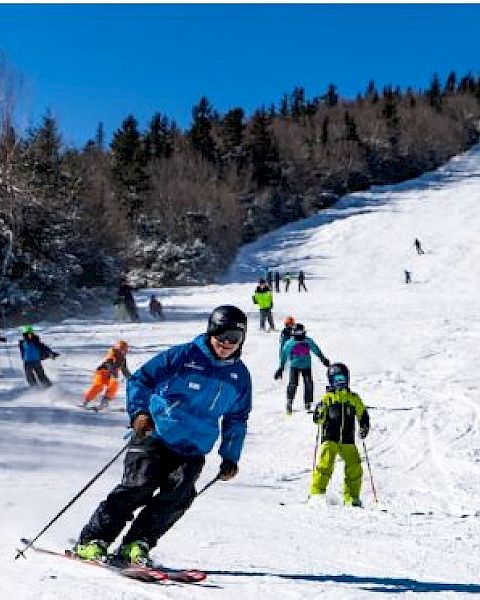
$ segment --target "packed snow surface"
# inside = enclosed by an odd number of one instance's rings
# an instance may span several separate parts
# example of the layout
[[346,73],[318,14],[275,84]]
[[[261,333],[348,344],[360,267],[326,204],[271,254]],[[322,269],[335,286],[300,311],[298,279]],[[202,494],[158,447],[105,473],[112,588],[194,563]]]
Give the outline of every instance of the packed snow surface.
[[[147,313],[149,289],[137,294],[142,320],[139,324],[115,322],[111,306],[98,317],[35,325],[43,340],[62,355],[44,365],[55,386],[35,393],[26,386],[17,347],[19,330],[7,330],[8,345],[0,345],[0,464],[1,598],[24,599],[140,600],[154,598],[197,599],[346,599],[415,597],[460,598],[480,594],[480,392],[478,369],[480,360],[480,150],[478,146],[437,171],[401,185],[380,187],[345,197],[334,208],[271,233],[242,249],[220,285],[158,290],[167,319],[155,323]],[[157,545],[152,557],[168,566],[201,568],[209,573],[205,584],[158,586],[135,582],[83,564],[27,552],[27,559],[13,560],[20,536],[34,537],[122,447],[129,420],[120,410],[96,415],[77,406],[107,348],[121,337],[130,343],[129,368],[136,369],[157,352],[204,332],[209,311],[223,303],[235,303],[249,314],[249,329],[243,357],[253,376],[254,402],[238,478],[211,486]],[[287,293],[275,294],[274,315],[279,330],[286,315],[295,315],[331,360],[344,362],[351,368],[351,386],[369,407],[372,426],[366,445],[379,502],[375,503],[365,462],[362,496],[365,509],[342,507],[342,463],[337,463],[324,507],[314,511],[306,505],[317,429],[303,407],[300,385],[291,418],[285,415],[285,380],[272,380],[278,364],[278,332],[262,333],[258,326],[258,312],[250,300],[257,281],[267,267],[294,274],[303,268],[309,293],[298,293],[296,279]],[[123,465],[118,461],[39,539],[43,546],[60,550],[69,546],[98,503],[120,479]],[[216,474],[220,460],[215,449],[209,456],[198,487],[204,485]],[[313,357],[316,401],[325,389],[325,368]],[[413,243],[418,236],[426,253],[417,256]],[[124,385],[112,408],[124,406]],[[404,269],[412,272],[412,284],[404,283]]]

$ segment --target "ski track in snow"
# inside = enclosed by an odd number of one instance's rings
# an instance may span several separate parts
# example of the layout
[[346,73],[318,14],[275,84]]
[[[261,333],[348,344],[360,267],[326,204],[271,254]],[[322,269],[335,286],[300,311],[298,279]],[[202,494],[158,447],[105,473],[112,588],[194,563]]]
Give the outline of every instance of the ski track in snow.
[[[151,598],[198,599],[349,599],[407,597],[454,599],[480,594],[480,404],[478,376],[480,329],[478,286],[480,279],[480,147],[476,147],[434,172],[396,186],[384,186],[347,196],[327,211],[270,233],[241,249],[220,285],[157,290],[165,306],[166,321],[152,322],[147,315],[148,289],[138,294],[142,323],[115,323],[110,306],[94,319],[69,319],[59,323],[41,323],[36,327],[47,344],[62,354],[54,361],[46,361],[45,369],[56,385],[36,393],[26,387],[17,348],[18,330],[7,331],[8,347],[0,347],[0,517],[2,572],[0,597],[20,599],[61,599],[146,600]],[[139,583],[77,563],[27,553],[27,560],[13,560],[20,536],[33,537],[123,445],[128,416],[120,412],[95,414],[76,407],[109,345],[122,337],[130,342],[129,366],[134,370],[159,351],[203,332],[210,309],[222,303],[238,303],[250,316],[244,359],[253,374],[254,404],[238,477],[230,483],[217,483],[202,496],[152,551],[155,559],[170,566],[200,568],[210,573],[205,586],[155,586]],[[380,505],[375,505],[365,463],[363,489],[364,511],[341,506],[342,464],[337,465],[323,509],[313,510],[306,506],[317,429],[303,409],[300,385],[291,418],[284,415],[287,371],[282,381],[272,381],[278,360],[278,333],[263,334],[258,329],[258,314],[250,299],[257,281],[267,267],[306,272],[309,294],[298,293],[294,279],[289,292],[275,295],[274,314],[278,329],[285,315],[294,314],[331,360],[345,361],[352,371],[352,386],[370,408],[372,429],[366,443]],[[41,545],[61,550],[75,537],[96,506],[119,480],[123,469],[119,460],[38,540]],[[315,397],[318,401],[325,387],[325,370],[313,356]],[[219,465],[215,450],[209,456],[199,486],[212,479]],[[426,253],[418,257],[412,244],[418,236]],[[412,285],[403,284],[403,269],[412,270]],[[125,392],[123,385],[113,407],[123,407]]]

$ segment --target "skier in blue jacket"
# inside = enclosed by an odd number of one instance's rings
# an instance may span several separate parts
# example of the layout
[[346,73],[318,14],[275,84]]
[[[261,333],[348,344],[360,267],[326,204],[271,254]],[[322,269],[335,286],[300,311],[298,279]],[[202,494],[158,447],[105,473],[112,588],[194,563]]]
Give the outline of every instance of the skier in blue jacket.
[[247,328],[247,316],[235,306],[218,306],[210,315],[206,333],[185,344],[174,346],[151,359],[130,377],[127,387],[127,407],[134,434],[125,458],[123,480],[99,506],[81,533],[75,551],[80,558],[96,559],[107,554],[108,547],[133,517],[133,512],[143,506],[124,537],[117,554],[124,562],[149,564],[148,552],[158,540],[188,509],[196,496],[195,485],[205,463],[205,455],[210,452],[217,439],[221,435],[219,479],[227,481],[236,475],[246,432],[251,405],[252,386],[249,371],[240,359]]
[[293,336],[284,345],[281,351],[280,358],[280,365],[274,375],[274,379],[281,379],[286,361],[290,361],[290,373],[289,382],[287,388],[287,402],[286,411],[288,415],[292,414],[292,407],[298,385],[299,375],[302,374],[304,385],[304,404],[306,410],[310,410],[313,400],[313,382],[311,364],[311,352],[313,352],[322,362],[328,368],[329,362],[315,342],[309,337],[307,337],[304,325],[300,323],[296,323],[293,329]]
[[43,368],[42,361],[48,358],[54,359],[60,355],[51,349],[42,342],[31,325],[23,326],[23,337],[19,342],[19,347],[20,353],[24,366],[25,373],[28,384],[33,387],[50,387],[52,384],[45,373]]

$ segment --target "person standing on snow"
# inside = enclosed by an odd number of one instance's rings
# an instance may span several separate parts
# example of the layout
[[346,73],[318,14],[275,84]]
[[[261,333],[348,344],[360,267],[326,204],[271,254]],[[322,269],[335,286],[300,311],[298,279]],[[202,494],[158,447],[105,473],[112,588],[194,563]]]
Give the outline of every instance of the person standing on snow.
[[139,316],[137,307],[135,301],[132,288],[127,282],[126,278],[122,278],[119,287],[117,291],[117,302],[120,303],[123,301],[129,316],[132,322],[139,322]]
[[280,293],[280,282],[281,278],[280,274],[278,270],[276,270],[274,274],[275,291],[276,293]]
[[285,283],[285,292],[287,293],[289,290],[290,285],[291,281],[291,276],[289,272],[286,272],[283,278]]
[[360,436],[363,440],[368,435],[370,427],[369,415],[360,397],[349,389],[349,370],[343,363],[333,363],[328,370],[329,388],[315,409],[313,417],[314,423],[321,427],[321,446],[317,464],[314,470],[311,483],[309,505],[318,506],[322,504],[328,484],[333,473],[335,460],[338,453],[345,463],[344,472],[344,488],[343,492],[345,505],[361,507],[360,495],[363,473],[360,456],[355,443],[355,420],[359,420]]
[[415,248],[417,252],[418,255],[424,254],[424,252],[422,248],[420,240],[417,238],[415,238],[414,243]]
[[116,555],[126,562],[149,564],[148,552],[187,510],[195,498],[195,484],[205,464],[205,455],[209,453],[221,434],[221,443],[218,451],[222,459],[217,477],[223,481],[231,480],[237,473],[251,406],[252,385],[249,371],[240,358],[247,329],[247,316],[235,306],[225,305],[216,308],[210,315],[206,332],[188,343],[175,346],[158,354],[132,375],[127,388],[127,406],[134,434],[125,458],[123,480],[98,507],[88,523],[82,530],[75,551],[79,558],[94,559],[103,556],[138,508],[143,507],[131,524]]
[[293,329],[293,337],[285,343],[280,356],[280,365],[274,375],[275,380],[282,378],[285,362],[290,361],[290,373],[289,382],[287,388],[287,402],[286,411],[288,415],[292,415],[292,407],[298,385],[300,373],[302,375],[304,383],[304,405],[306,410],[310,410],[313,399],[313,382],[311,364],[311,351],[315,354],[327,368],[329,366],[329,362],[315,342],[311,338],[306,336],[306,332],[303,324],[297,323]]
[[298,292],[302,292],[302,288],[305,292],[309,292],[308,291],[305,284],[305,274],[303,270],[300,270],[298,276]]
[[96,398],[101,393],[103,393],[100,403],[96,409],[99,410],[106,408],[109,402],[113,400],[118,390],[118,375],[120,370],[127,380],[131,375],[126,362],[126,356],[128,352],[128,346],[127,341],[119,340],[108,352],[104,360],[96,370],[91,386],[85,393],[82,405],[84,408],[88,408],[88,404]]
[[259,307],[260,315],[260,329],[265,331],[265,324],[267,320],[271,331],[275,329],[272,312],[273,304],[273,296],[271,290],[264,279],[260,279],[257,287],[252,297],[252,301]]
[[43,368],[42,361],[49,358],[54,359],[60,355],[53,351],[47,346],[41,342],[39,336],[35,334],[33,327],[29,325],[23,328],[23,339],[19,341],[19,348],[24,367],[26,378],[29,385],[33,387],[37,386],[46,387],[53,385],[46,375]]
[[155,319],[163,319],[163,308],[161,303],[157,298],[155,294],[150,295],[149,306],[149,311],[151,316]]

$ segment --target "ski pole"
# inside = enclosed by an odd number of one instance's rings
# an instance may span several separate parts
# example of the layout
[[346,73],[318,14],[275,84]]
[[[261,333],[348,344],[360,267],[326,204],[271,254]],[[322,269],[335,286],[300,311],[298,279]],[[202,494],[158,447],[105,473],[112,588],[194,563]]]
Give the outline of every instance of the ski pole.
[[372,472],[369,460],[365,442],[366,441],[362,440],[367,466],[369,473],[372,490],[373,495],[374,497],[375,503],[378,503],[378,500],[374,484]]
[[130,442],[129,440],[110,461],[90,480],[60,512],[30,541],[28,543],[23,550],[17,550],[17,555],[15,556],[15,560],[22,556],[26,559],[25,551],[33,545],[39,537],[55,523],[61,515],[65,513],[84,492],[111,466],[121,455],[126,449]]
[[[317,430],[315,444],[313,456],[312,475],[312,479],[315,471],[317,455],[319,441],[320,435],[320,425],[317,425]],[[310,498],[310,494],[309,493],[308,498]]]
[[196,495],[196,497],[200,496],[202,494],[210,487],[220,479],[220,474],[217,474],[214,478],[205,485]]

